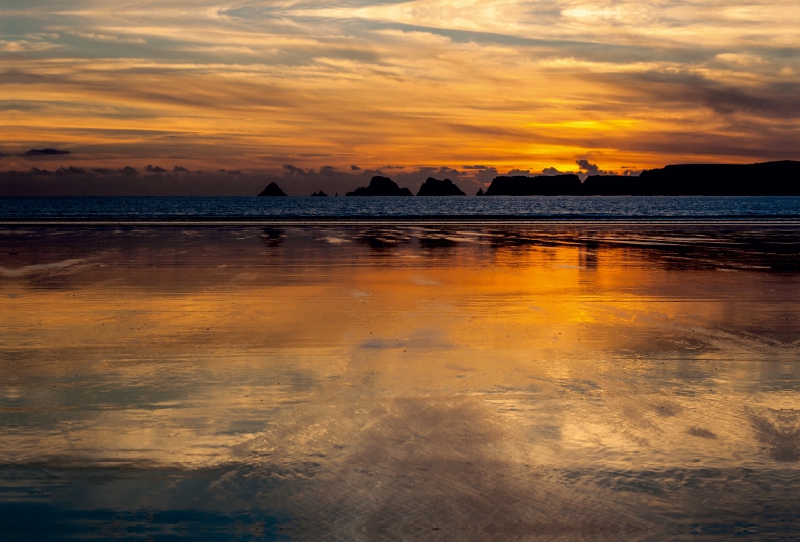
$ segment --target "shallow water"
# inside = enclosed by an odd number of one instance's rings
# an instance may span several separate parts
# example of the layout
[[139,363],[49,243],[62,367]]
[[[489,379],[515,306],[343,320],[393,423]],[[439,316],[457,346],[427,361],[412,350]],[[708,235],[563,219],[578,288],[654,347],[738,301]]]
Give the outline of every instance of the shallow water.
[[484,226],[445,226],[23,227],[0,231],[0,425],[0,531],[4,539],[129,538],[332,540],[651,540],[705,538],[793,539],[800,531],[800,425],[799,376],[800,229],[789,225],[592,225]]

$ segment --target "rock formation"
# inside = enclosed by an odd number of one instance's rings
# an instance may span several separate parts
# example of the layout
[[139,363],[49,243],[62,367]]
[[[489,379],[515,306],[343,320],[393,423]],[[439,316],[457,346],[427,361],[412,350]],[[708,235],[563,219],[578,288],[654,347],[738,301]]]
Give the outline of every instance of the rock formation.
[[540,195],[576,195],[580,193],[581,185],[579,177],[573,174],[563,174],[565,175],[546,176],[542,175],[533,177],[523,176],[500,176],[495,178],[485,193],[486,196],[517,196]]
[[699,164],[669,165],[662,168],[643,171],[638,177],[626,176],[590,176],[584,182],[581,188],[581,195],[666,195],[670,196],[691,195],[714,196],[777,196],[800,195],[800,161],[778,161],[744,165],[728,164]]
[[413,195],[408,188],[401,188],[393,181],[386,177],[378,176],[374,176],[371,181],[368,187],[361,187],[351,192],[347,192],[345,196],[411,196]]
[[279,196],[283,197],[287,196],[282,190],[275,182],[270,182],[272,183],[268,184],[262,192],[257,195],[261,196],[274,197]]
[[465,196],[466,194],[449,179],[439,180],[429,177],[421,186],[416,196]]

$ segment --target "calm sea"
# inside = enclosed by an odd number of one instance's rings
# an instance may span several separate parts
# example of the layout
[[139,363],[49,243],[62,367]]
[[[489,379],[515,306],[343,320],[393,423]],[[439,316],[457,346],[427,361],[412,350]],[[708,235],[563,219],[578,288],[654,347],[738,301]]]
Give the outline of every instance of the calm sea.
[[16,221],[42,220],[47,221],[250,221],[282,219],[393,218],[423,219],[430,218],[490,219],[495,218],[590,220],[671,219],[690,220],[727,219],[792,219],[800,217],[800,197],[635,197],[631,196],[607,197],[544,196],[540,197],[452,197],[430,198],[404,197],[331,197],[327,198],[299,197],[275,198],[241,197],[110,197],[4,198],[0,198],[0,219]]

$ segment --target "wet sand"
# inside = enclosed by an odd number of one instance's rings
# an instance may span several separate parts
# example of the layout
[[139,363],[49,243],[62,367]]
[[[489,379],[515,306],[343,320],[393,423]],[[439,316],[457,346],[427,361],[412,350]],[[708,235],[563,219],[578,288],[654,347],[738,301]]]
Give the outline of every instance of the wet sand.
[[758,539],[792,539],[800,530],[800,414],[799,385],[800,228],[776,225],[620,225],[450,226],[13,227],[0,231],[0,424],[0,511],[5,539],[182,537],[186,539],[375,540],[654,540],[748,536]]

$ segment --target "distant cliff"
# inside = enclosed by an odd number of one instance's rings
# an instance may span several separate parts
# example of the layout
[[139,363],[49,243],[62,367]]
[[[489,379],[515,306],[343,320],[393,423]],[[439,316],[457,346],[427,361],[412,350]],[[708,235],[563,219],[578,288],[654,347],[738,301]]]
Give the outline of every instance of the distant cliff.
[[703,164],[669,165],[663,168],[644,171],[638,178],[636,186],[640,187],[642,195],[735,195],[739,196],[784,195],[800,195],[800,161],[777,161],[744,165],[722,164]]
[[268,196],[272,197],[277,196],[283,197],[287,196],[282,190],[275,182],[271,182],[270,184],[266,186],[264,190],[257,196]]
[[495,178],[484,194],[486,196],[518,196],[541,195],[580,195],[581,185],[580,178],[572,173],[567,175],[546,176],[542,175],[533,177],[525,176],[500,176]]
[[703,195],[714,196],[791,196],[800,195],[800,161],[777,161],[744,165],[726,164],[699,164],[669,165],[662,168],[643,171],[639,176],[589,176],[582,184],[575,175],[520,177],[499,176],[495,178],[484,195],[630,195],[653,196]]
[[466,194],[449,179],[439,180],[429,177],[421,186],[416,196],[465,196]]
[[413,195],[408,188],[401,188],[393,181],[387,177],[377,176],[373,176],[368,187],[361,187],[351,192],[347,192],[345,196],[411,196]]

